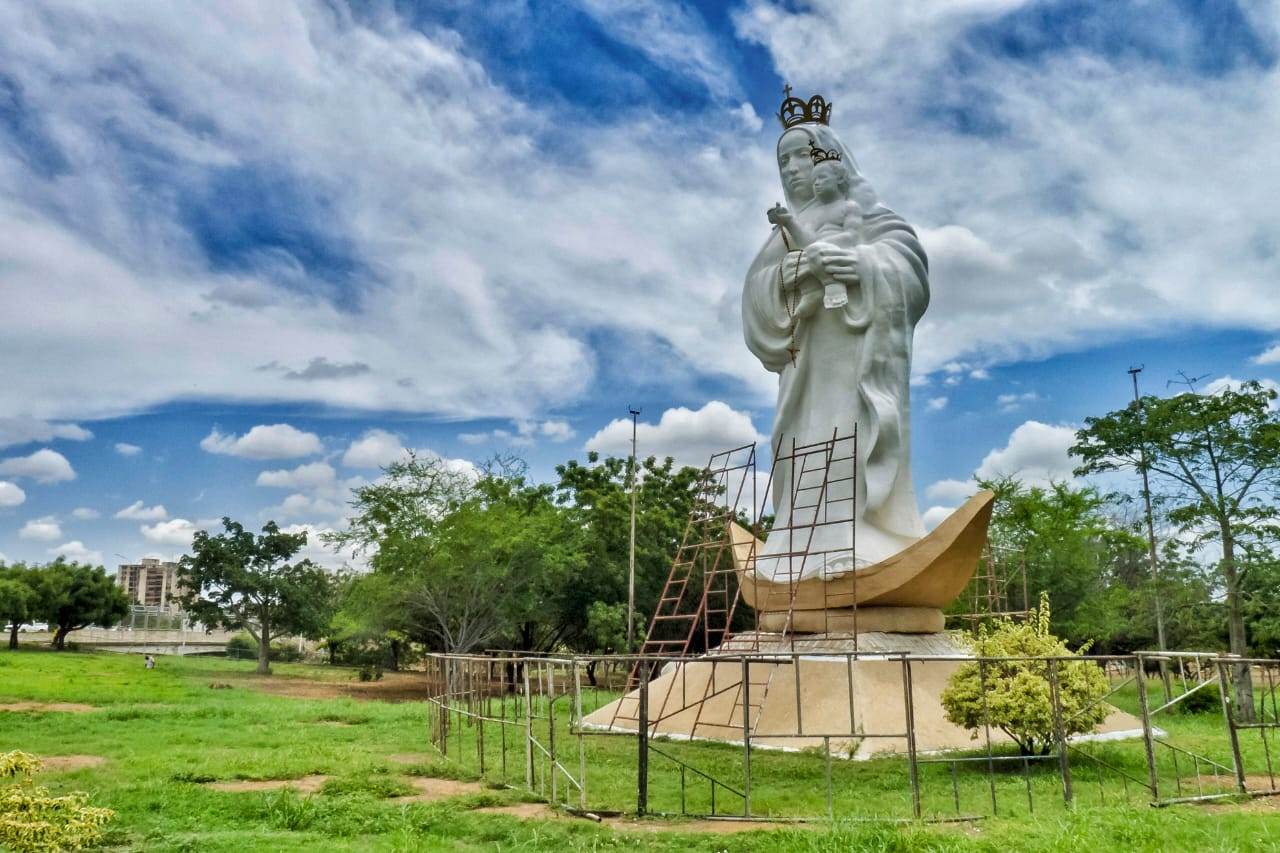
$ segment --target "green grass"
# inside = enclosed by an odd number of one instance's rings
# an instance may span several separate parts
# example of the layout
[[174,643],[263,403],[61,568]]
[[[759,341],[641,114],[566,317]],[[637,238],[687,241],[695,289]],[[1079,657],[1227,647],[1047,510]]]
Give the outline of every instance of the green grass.
[[[477,729],[457,726],[449,760],[435,755],[409,767],[387,760],[396,752],[431,755],[427,704],[289,698],[250,689],[252,662],[159,658],[157,670],[145,672],[136,656],[0,650],[0,701],[76,702],[97,706],[91,713],[0,713],[0,751],[19,748],[41,755],[91,754],[107,757],[107,764],[67,773],[43,774],[41,782],[56,791],[85,790],[95,803],[118,811],[108,836],[111,847],[141,850],[586,850],[609,849],[767,851],[782,850],[1072,850],[1280,850],[1277,813],[1258,806],[1215,810],[1190,805],[1154,810],[1135,791],[1125,806],[1117,778],[1102,776],[1106,804],[1100,804],[1094,775],[1077,770],[1077,808],[1064,808],[1057,773],[1048,764],[1031,772],[1034,814],[1027,814],[1026,781],[1019,771],[999,774],[999,816],[963,826],[840,821],[816,826],[728,835],[682,832],[626,833],[584,821],[532,821],[471,811],[478,805],[529,799],[517,791],[494,788],[442,802],[403,804],[389,798],[412,790],[405,777],[476,778]],[[825,762],[819,755],[753,752],[753,812],[780,815],[825,813]],[[905,762],[893,759],[869,762],[832,761],[835,808],[838,815],[899,816],[910,814]],[[626,810],[634,807],[635,741],[629,738],[587,737],[589,806]],[[656,746],[735,786],[742,779],[741,750],[716,744],[660,743]],[[1185,715],[1164,722],[1174,743],[1224,759],[1220,722],[1211,715]],[[319,793],[216,791],[200,783],[215,780],[298,778],[312,773],[332,776]],[[922,794],[927,813],[955,812],[948,764],[922,766]],[[650,798],[653,810],[679,809],[679,775],[672,764],[654,756]],[[990,788],[978,768],[963,767],[956,774],[963,812],[990,813]],[[1090,745],[1089,751],[1141,778],[1144,774],[1140,742]],[[353,678],[349,670],[277,664],[277,675],[333,681]],[[557,740],[562,763],[576,773],[578,744],[567,729],[567,710],[558,705]],[[491,779],[501,774],[501,741],[493,727],[485,727],[486,771]],[[518,736],[507,740],[508,778],[522,781],[525,761]],[[709,807],[706,786],[689,784],[685,798],[690,811]],[[1257,736],[1242,742],[1247,766],[1263,760]],[[726,811],[735,801],[728,793],[718,804]],[[1162,777],[1171,784],[1173,769],[1162,765]],[[215,682],[233,682],[232,689],[210,689]]]

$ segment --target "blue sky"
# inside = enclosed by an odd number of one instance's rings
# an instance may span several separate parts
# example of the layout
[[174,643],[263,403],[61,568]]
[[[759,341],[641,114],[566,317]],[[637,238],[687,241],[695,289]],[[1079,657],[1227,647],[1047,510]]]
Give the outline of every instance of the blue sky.
[[0,365],[0,553],[12,561],[66,555],[103,562],[180,553],[194,530],[227,515],[255,524],[270,518],[314,532],[341,526],[347,492],[407,447],[465,462],[517,451],[539,478],[591,447],[622,453],[626,406],[643,407],[642,449],[700,464],[708,451],[769,433],[775,383],[743,346],[737,308],[743,273],[769,229],[762,212],[781,196],[772,154],[782,82],[834,100],[834,123],[883,199],[917,227],[931,258],[933,303],[917,331],[913,413],[914,475],[922,507],[934,519],[961,500],[973,473],[1019,473],[1031,482],[1070,476],[1065,449],[1082,418],[1125,404],[1130,365],[1145,364],[1144,390],[1163,394],[1180,370],[1213,383],[1280,376],[1280,178],[1273,147],[1280,130],[1280,8],[1273,2],[956,2],[579,0],[572,2],[193,3],[172,5],[0,2]]

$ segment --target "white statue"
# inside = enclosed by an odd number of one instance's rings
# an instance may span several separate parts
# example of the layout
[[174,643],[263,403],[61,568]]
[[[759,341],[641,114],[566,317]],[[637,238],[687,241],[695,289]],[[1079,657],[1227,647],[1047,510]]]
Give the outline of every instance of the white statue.
[[[819,95],[806,102],[788,96],[779,114],[785,128],[776,149],[787,205],[768,212],[776,227],[748,270],[742,301],[744,333],[748,347],[767,369],[780,375],[772,448],[830,440],[835,429],[843,438],[858,430],[856,500],[851,500],[852,464],[835,465],[828,476],[834,481],[820,507],[802,498],[792,510],[793,476],[785,461],[774,466],[772,496],[776,526],[756,558],[756,573],[772,580],[837,574],[886,559],[925,535],[910,474],[909,383],[913,332],[929,301],[927,259],[913,228],[878,200],[846,148],[827,125],[831,107]],[[775,531],[810,522],[815,516],[829,522],[789,537]],[[801,561],[776,556],[802,549],[819,556]],[[856,526],[856,549],[849,519],[851,512]]]

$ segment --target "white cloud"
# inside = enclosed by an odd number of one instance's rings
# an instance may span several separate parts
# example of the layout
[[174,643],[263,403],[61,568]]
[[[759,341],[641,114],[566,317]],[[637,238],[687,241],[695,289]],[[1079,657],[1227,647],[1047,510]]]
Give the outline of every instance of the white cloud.
[[120,510],[113,516],[117,519],[144,521],[164,521],[168,516],[167,511],[163,505],[158,504],[147,508],[141,499],[128,506]]
[[[342,464],[347,467],[369,469],[382,468],[394,462],[406,459],[411,452],[421,458],[443,459],[440,455],[430,449],[418,448],[411,451],[405,447],[400,437],[387,431],[375,428],[367,431],[358,439],[352,442],[344,453],[342,459]],[[475,466],[468,460],[456,458],[448,458],[443,460],[450,469],[472,475],[477,473]]]
[[956,507],[952,506],[930,506],[922,515],[922,520],[927,530],[933,530],[943,521],[955,511]]
[[1060,425],[1054,426],[1029,419],[1013,431],[1006,446],[992,451],[986,455],[975,473],[978,478],[989,479],[1011,476],[1028,485],[1046,487],[1049,483],[1070,480],[1075,465],[1066,452],[1076,441],[1074,428]]
[[400,438],[392,433],[379,429],[370,429],[348,446],[342,458],[342,464],[347,467],[372,469],[384,467],[404,457],[407,452]]
[[23,489],[11,482],[0,480],[0,508],[6,508],[20,505],[26,501],[26,495]]
[[103,565],[104,561],[102,552],[97,550],[89,550],[81,540],[72,540],[54,548],[47,549],[49,554],[56,557],[60,556],[69,561],[92,565]]
[[48,448],[44,448],[24,457],[13,457],[0,461],[0,474],[16,477],[27,477],[43,484],[56,483],[75,479],[76,475],[69,461],[61,454]]
[[478,445],[490,442],[509,444],[516,447],[529,447],[535,445],[538,438],[545,438],[555,442],[564,442],[574,437],[576,432],[567,421],[554,419],[542,421],[527,419],[518,419],[513,422],[514,431],[500,428],[485,432],[460,433],[458,437],[464,444]]
[[270,470],[260,472],[255,483],[260,486],[293,489],[321,489],[332,487],[336,482],[336,470],[326,462],[316,462],[300,465],[293,469]]
[[335,551],[323,543],[321,536],[334,530],[333,526],[300,523],[281,527],[281,532],[293,534],[307,533],[307,544],[294,559],[309,559],[316,564],[329,569],[340,568],[344,566],[362,567],[363,562],[349,551]]
[[100,513],[95,509],[87,507],[80,507],[73,510],[71,514],[76,520],[93,520],[100,517]]
[[331,499],[299,493],[294,493],[285,498],[279,505],[265,509],[260,515],[279,521],[293,519],[339,518],[343,515],[345,507]]
[[[735,410],[720,401],[710,401],[697,411],[682,407],[667,409],[656,424],[640,422],[636,429],[639,457],[674,457],[678,465],[705,466],[712,454],[750,443],[768,444],[768,439],[756,431],[749,415]],[[631,451],[632,423],[630,419],[616,419],[600,430],[586,442],[585,449],[609,456],[628,457]]]
[[44,443],[57,439],[84,441],[92,438],[93,434],[88,430],[73,423],[52,423],[33,417],[0,417],[0,448],[36,442]]
[[222,434],[216,427],[200,443],[201,448],[208,452],[254,459],[284,459],[317,454],[323,452],[323,446],[318,436],[313,433],[302,431],[288,424],[281,423],[272,425],[256,425],[242,436]]
[[[1212,380],[1205,384],[1201,390],[1205,395],[1215,395],[1226,389],[1239,391],[1244,384],[1245,380],[1241,380],[1228,375]],[[1257,380],[1263,388],[1280,393],[1280,383],[1266,378]],[[1280,408],[1280,396],[1271,403],[1271,409]]]
[[1041,399],[1037,393],[1033,391],[1019,393],[1015,392],[1002,394],[998,395],[996,402],[1001,412],[1007,413],[1015,411],[1027,404],[1035,402]]
[[991,375],[987,369],[983,368],[976,368],[970,371],[969,376],[972,380],[982,381],[990,379]]
[[1280,343],[1273,345],[1256,356],[1251,360],[1255,363],[1261,365],[1267,365],[1280,363]]
[[190,521],[180,518],[176,518],[166,521],[162,521],[152,525],[140,525],[140,531],[147,540],[154,543],[184,549],[189,549],[194,535],[199,528]]
[[953,505],[958,505],[977,492],[977,485],[972,479],[965,481],[953,479],[944,479],[929,485],[925,490],[925,495],[929,500]]
[[123,456],[134,456],[142,452],[143,448],[140,446],[124,442],[119,442],[114,445],[115,452]]
[[48,516],[27,521],[18,534],[20,538],[45,541],[52,541],[62,537],[63,533],[57,519],[52,516]]
[[947,406],[949,401],[947,397],[936,397],[928,400],[926,404],[926,409],[929,411],[934,412],[943,410]]

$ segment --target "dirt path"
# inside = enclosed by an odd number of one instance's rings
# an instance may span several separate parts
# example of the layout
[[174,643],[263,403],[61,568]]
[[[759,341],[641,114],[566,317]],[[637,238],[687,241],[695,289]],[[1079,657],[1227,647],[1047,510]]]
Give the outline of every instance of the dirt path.
[[54,712],[71,713],[86,713],[98,710],[96,706],[78,703],[57,702],[53,703],[35,702],[25,701],[27,702],[0,703],[0,712],[21,712],[32,713]]
[[233,679],[234,686],[286,697],[309,699],[350,698],[372,701],[401,702],[427,699],[434,692],[425,674],[409,672],[385,673],[381,681],[368,682],[350,681],[322,681],[283,676],[246,676]]
[[204,787],[225,792],[253,792],[277,790],[285,788],[291,788],[302,793],[316,793],[331,776],[317,774],[289,780],[240,780],[221,782],[204,783]]

